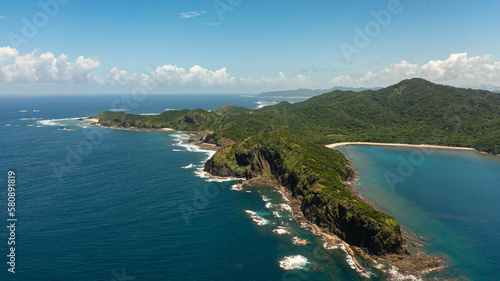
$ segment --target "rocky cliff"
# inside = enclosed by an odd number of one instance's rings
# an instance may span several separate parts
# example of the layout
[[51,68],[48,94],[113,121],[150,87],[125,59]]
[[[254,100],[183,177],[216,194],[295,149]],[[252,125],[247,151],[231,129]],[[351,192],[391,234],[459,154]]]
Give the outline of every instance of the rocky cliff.
[[301,202],[301,209],[305,217],[322,228],[336,235],[351,245],[367,248],[373,254],[380,254],[400,252],[402,247],[402,240],[400,226],[394,218],[373,209],[365,203],[360,201],[349,191],[344,187],[344,183],[351,175],[347,168],[346,160],[340,153],[306,141],[285,132],[271,132],[260,134],[219,150],[205,165],[205,170],[213,175],[227,177],[243,177],[250,179],[257,177],[263,177],[272,178],[285,187]]

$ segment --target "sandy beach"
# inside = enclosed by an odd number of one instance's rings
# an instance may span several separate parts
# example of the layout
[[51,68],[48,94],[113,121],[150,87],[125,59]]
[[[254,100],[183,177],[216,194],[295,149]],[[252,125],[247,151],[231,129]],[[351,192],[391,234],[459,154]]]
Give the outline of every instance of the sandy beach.
[[99,119],[95,118],[86,118],[85,121],[89,121],[95,123],[92,125],[99,126],[100,126],[112,129],[126,130],[139,131],[177,131],[171,128],[141,128],[131,127],[127,128],[119,127],[115,127],[103,126],[98,123],[99,121]]
[[362,142],[340,142],[342,143],[337,143],[326,145],[326,147],[331,148],[333,148],[346,145],[360,145],[381,146],[390,146],[405,147],[426,148],[442,149],[461,150],[475,151],[477,150],[473,148],[461,147],[440,146],[436,145],[428,145],[422,144],[416,145],[412,144],[390,143],[384,143]]

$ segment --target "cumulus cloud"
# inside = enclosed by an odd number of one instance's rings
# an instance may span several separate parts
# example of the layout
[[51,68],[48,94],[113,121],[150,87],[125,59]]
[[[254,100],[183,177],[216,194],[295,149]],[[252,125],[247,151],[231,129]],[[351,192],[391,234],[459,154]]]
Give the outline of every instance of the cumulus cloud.
[[1,47],[0,50],[0,63],[7,60],[11,58],[19,55],[19,52],[15,49],[12,48],[8,46],[6,47]]
[[393,64],[386,68],[373,72],[369,71],[362,73],[334,77],[329,84],[336,85],[369,86],[386,85],[390,83],[395,83],[401,80],[416,77],[420,77],[435,82],[460,86],[487,84],[496,84],[500,83],[500,61],[492,61],[492,55],[488,55],[469,57],[467,53],[459,53],[450,55],[446,60],[432,60],[423,65],[413,64],[404,60],[398,63]]
[[[100,66],[100,62],[90,58],[78,57],[73,63],[69,62],[67,56],[63,54],[56,58],[53,53],[49,52],[37,55],[38,51],[36,50],[31,53],[20,56],[18,51],[9,47],[4,47],[0,49],[0,83],[79,83],[88,81],[90,71]],[[15,62],[8,64],[4,64],[4,62],[13,58]]]
[[79,57],[71,63],[66,54],[61,54],[57,57],[51,52],[39,54],[37,50],[21,56],[18,50],[10,47],[0,47],[0,84],[28,84],[35,85],[40,83],[49,84],[76,84],[94,86],[114,87],[116,86],[133,87],[137,85],[154,85],[155,89],[176,88],[184,88],[196,90],[207,89],[229,89],[251,91],[263,89],[279,89],[295,87],[305,87],[311,80],[310,76],[298,75],[294,77],[288,77],[282,72],[278,73],[277,77],[243,78],[237,78],[229,74],[226,67],[215,70],[206,69],[199,65],[195,65],[188,69],[174,65],[164,65],[143,73],[133,73],[114,67],[104,76],[98,76],[92,72],[100,67],[100,61],[91,58]]
[[184,12],[179,14],[181,18],[192,18],[197,17],[201,15],[206,13],[206,11],[193,11],[191,12]]
[[137,85],[135,84],[147,85],[166,86],[172,88],[194,88],[198,89],[205,88],[219,89],[224,88],[230,89],[243,88],[248,89],[250,92],[256,88],[275,89],[280,89],[294,87],[305,87],[311,81],[311,77],[302,75],[298,75],[295,77],[288,77],[282,72],[278,73],[277,77],[243,78],[237,78],[229,74],[226,67],[216,70],[212,70],[196,65],[188,69],[174,65],[165,65],[155,69],[149,73],[137,73],[129,74],[125,71],[114,68],[110,71],[109,76],[102,81],[111,85]]

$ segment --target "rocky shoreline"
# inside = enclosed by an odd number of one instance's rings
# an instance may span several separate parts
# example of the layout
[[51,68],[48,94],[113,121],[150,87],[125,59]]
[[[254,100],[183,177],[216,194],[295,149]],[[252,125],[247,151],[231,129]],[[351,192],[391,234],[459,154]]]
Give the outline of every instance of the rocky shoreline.
[[[351,256],[359,272],[366,273],[367,271],[359,261],[358,256],[365,260],[371,260],[375,264],[387,264],[396,267],[402,272],[409,275],[418,276],[445,269],[444,261],[436,257],[430,256],[418,249],[424,246],[417,239],[403,230],[404,244],[404,252],[391,254],[379,255],[370,254],[366,249],[350,245],[332,233],[308,220],[304,215],[301,209],[302,200],[292,196],[292,194],[288,189],[281,185],[274,179],[267,177],[255,177],[244,182],[239,182],[239,186],[265,185],[275,188],[280,191],[287,200],[292,210],[292,216],[294,220],[300,223],[306,223],[311,226],[313,233],[323,237],[327,243],[326,247],[333,247],[337,245],[342,245],[348,255]],[[354,183],[357,178],[357,173],[351,162],[348,162],[347,168],[351,171],[351,176],[344,184],[345,188],[354,194],[360,200],[366,203],[376,210],[380,209],[374,203],[361,196],[354,188]],[[197,140],[191,140],[190,143],[197,145],[202,149],[217,150],[223,147],[214,144],[205,142],[201,139]],[[154,129],[124,128],[103,126],[107,128],[138,131],[176,131],[168,128]],[[215,178],[224,179],[228,177],[212,175],[204,168],[204,173],[208,176]],[[205,131],[197,131],[189,133],[195,133],[207,135],[212,133]],[[94,121],[93,125],[100,126],[97,119],[85,119],[88,121]],[[303,245],[307,242],[301,241],[297,241],[298,245]]]

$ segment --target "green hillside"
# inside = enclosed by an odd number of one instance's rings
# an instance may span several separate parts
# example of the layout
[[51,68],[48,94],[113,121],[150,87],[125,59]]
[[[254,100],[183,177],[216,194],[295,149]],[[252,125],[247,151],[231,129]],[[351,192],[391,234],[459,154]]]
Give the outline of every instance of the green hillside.
[[106,111],[96,116],[102,126],[129,128],[169,128],[191,131],[208,130],[214,133],[207,136],[205,141],[223,147],[205,164],[205,170],[217,176],[240,176],[250,179],[256,177],[267,177],[277,181],[291,191],[296,198],[301,201],[301,208],[307,219],[354,245],[367,248],[373,254],[402,252],[402,239],[399,225],[395,219],[377,211],[358,199],[342,185],[349,176],[345,158],[339,153],[323,146],[329,143],[352,141],[421,144],[472,147],[482,151],[500,154],[500,94],[480,90],[464,89],[434,84],[422,79],[411,79],[383,89],[356,92],[333,91],[299,103],[292,104],[285,102],[255,110],[229,105],[209,112],[201,109],[164,112],[160,115],[146,116]]
[[500,136],[500,94],[479,90],[464,89],[434,84],[422,79],[410,79],[386,88],[375,91],[369,90],[356,93],[352,92],[335,91],[314,97],[303,102],[292,104],[285,102],[255,110],[245,109],[241,107],[225,107],[209,112],[200,109],[194,110],[171,111],[155,116],[140,116],[123,113],[104,112],[96,116],[102,125],[109,126],[156,128],[167,127],[182,130],[210,130],[215,132],[214,136],[225,137],[238,141],[261,131],[269,131],[285,128],[296,134],[306,137],[310,141],[321,144],[350,141],[421,144],[472,147],[482,151],[496,154],[500,154],[499,134]]

